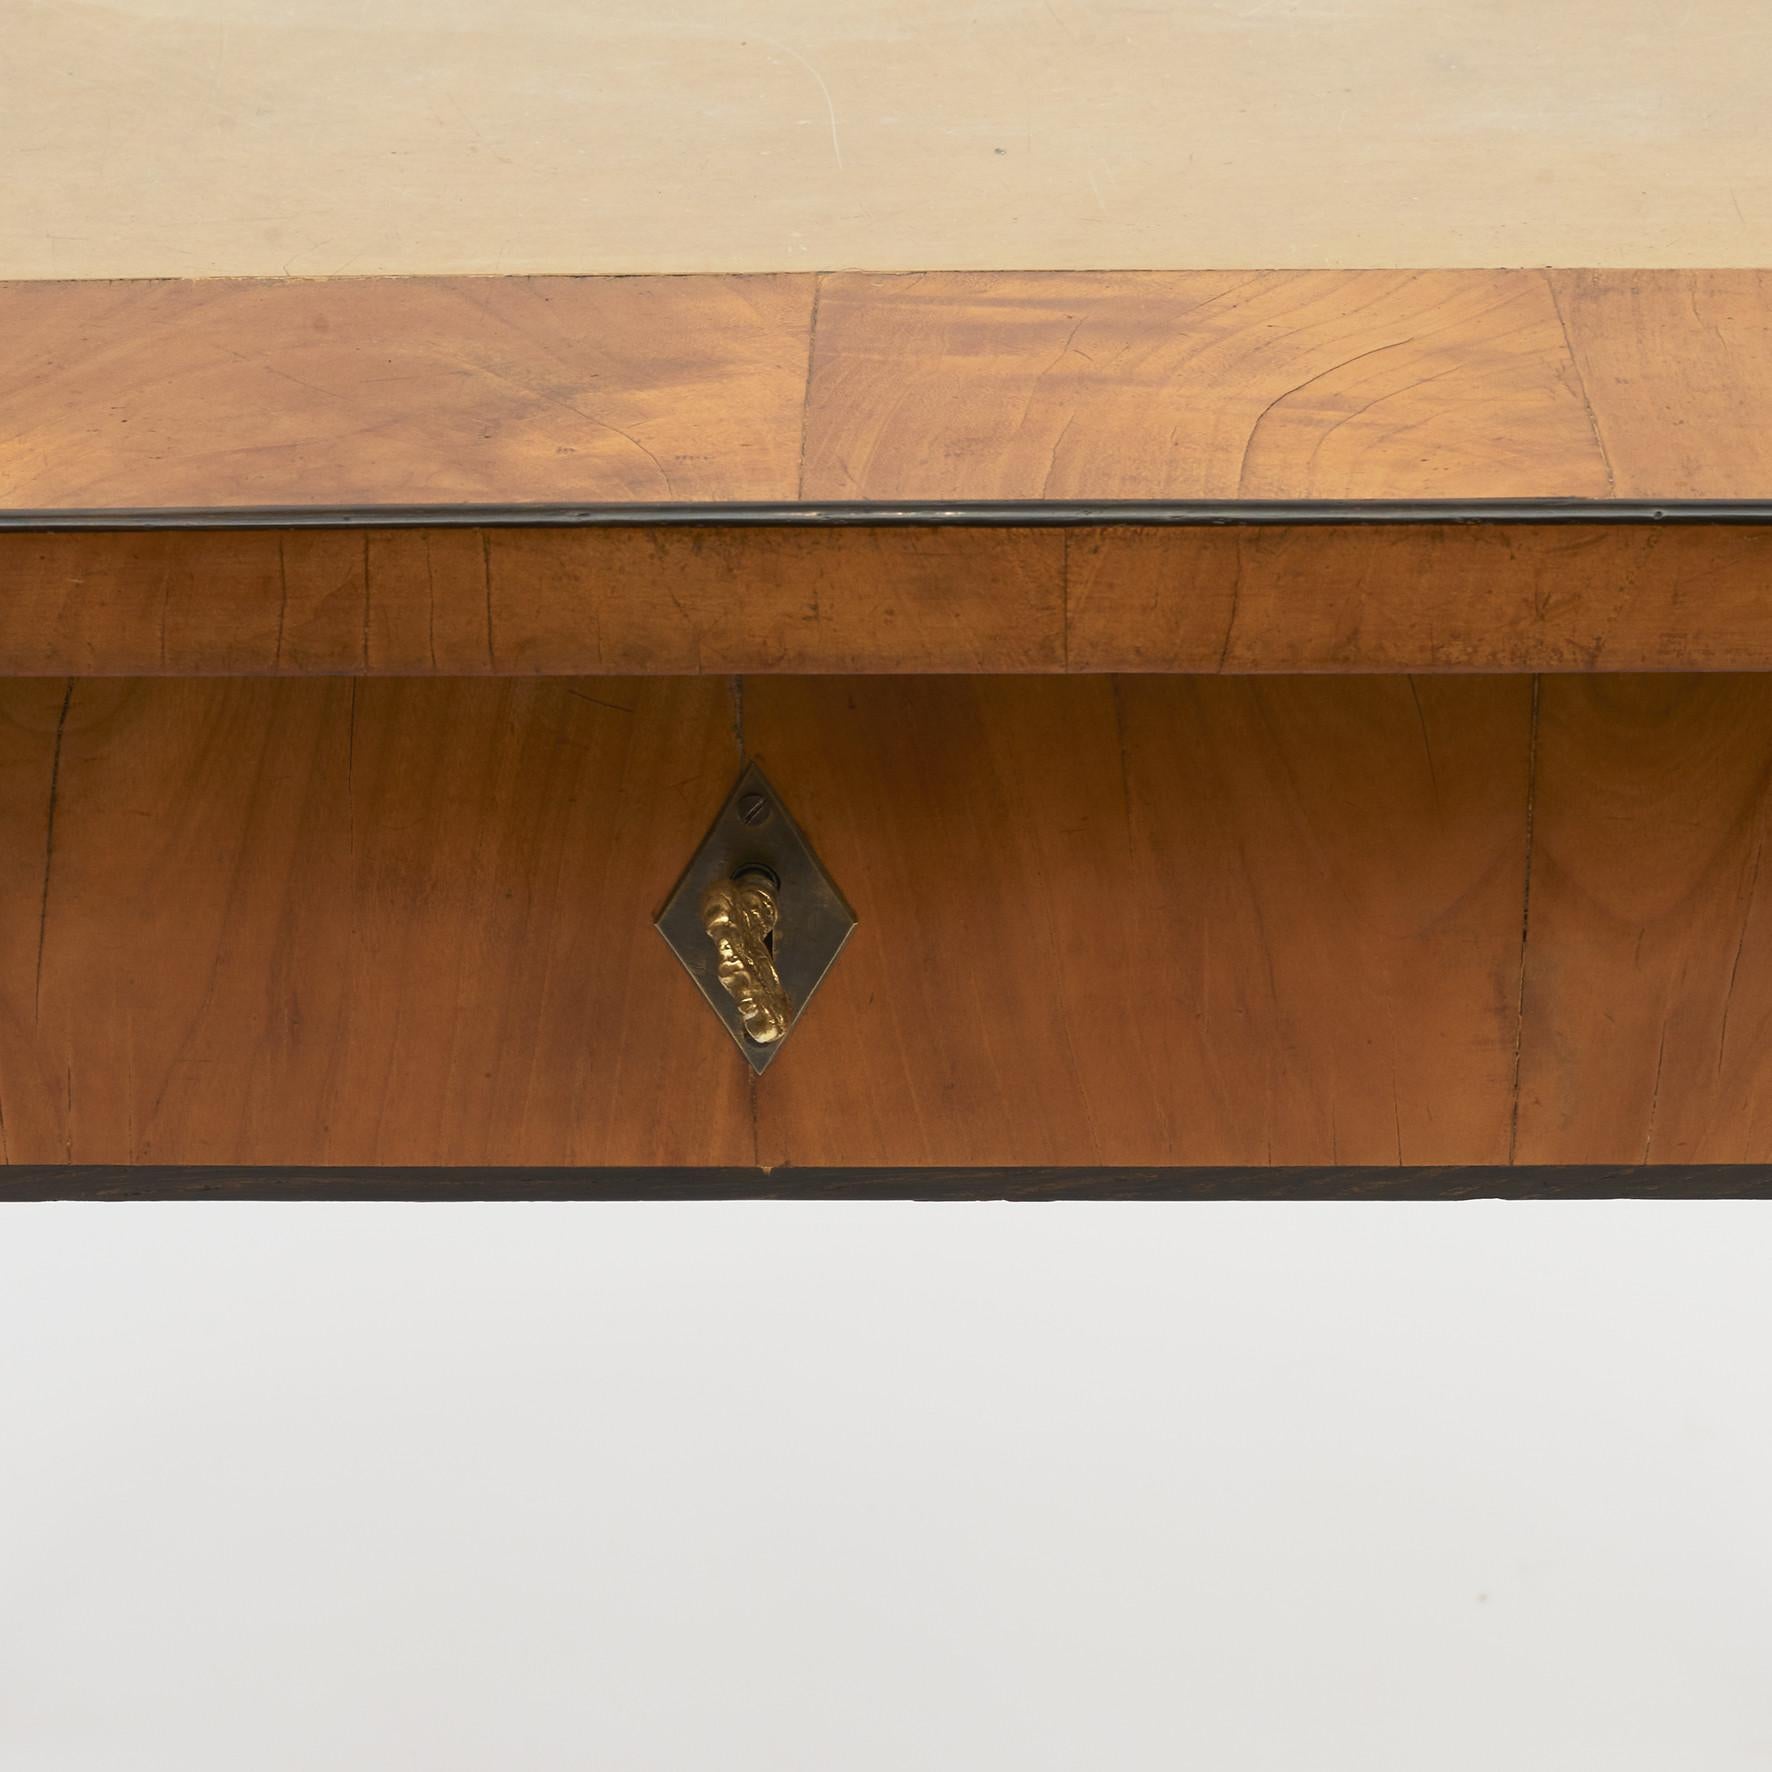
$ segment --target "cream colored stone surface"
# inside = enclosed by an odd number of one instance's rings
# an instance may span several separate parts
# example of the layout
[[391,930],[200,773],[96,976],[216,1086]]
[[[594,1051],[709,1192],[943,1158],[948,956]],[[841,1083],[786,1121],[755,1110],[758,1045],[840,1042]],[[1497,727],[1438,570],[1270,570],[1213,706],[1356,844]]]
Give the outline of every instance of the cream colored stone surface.
[[0,35],[0,275],[22,277],[743,269],[1764,264],[1772,253],[1772,7],[1754,0],[1142,0],[115,0],[11,0]]

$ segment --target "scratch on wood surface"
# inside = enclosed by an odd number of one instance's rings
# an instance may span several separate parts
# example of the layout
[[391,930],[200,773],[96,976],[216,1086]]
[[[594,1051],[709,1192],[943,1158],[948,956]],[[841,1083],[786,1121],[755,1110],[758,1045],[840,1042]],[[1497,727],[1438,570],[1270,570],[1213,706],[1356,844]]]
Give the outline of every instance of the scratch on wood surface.
[[1654,1076],[1643,1147],[1642,1162],[1647,1163],[1649,1159],[1658,1108],[1667,1035],[1667,1020],[1664,1014],[1657,1050]]
[[435,586],[430,533],[426,530],[423,534],[423,550],[425,566],[427,597],[427,632],[429,661],[433,671],[437,670],[437,659],[435,633]]
[[481,530],[480,535],[483,571],[484,597],[484,614],[488,665],[492,670],[497,671],[497,660],[494,621],[493,586],[491,559],[491,540],[489,531]]
[[357,718],[359,679],[353,676],[350,680],[347,731],[347,852],[355,862],[355,811],[354,758]]
[[1575,392],[1582,406],[1604,476],[1604,495],[1609,498],[1616,496],[1616,478],[1574,345],[1558,288],[1558,278],[1547,271],[1543,275],[1564,341]]
[[565,692],[567,696],[603,708],[629,715],[634,713],[634,707],[601,698],[576,688],[568,687]]
[[361,619],[361,655],[363,668],[367,671],[370,661],[371,596],[370,579],[370,558],[369,535],[367,531],[362,534],[361,559],[361,568],[363,580],[363,589]]
[[1244,543],[1239,537],[1233,544],[1234,570],[1230,590],[1230,602],[1219,656],[1216,668],[1218,675],[1225,672],[1238,619],[1244,572]]
[[1742,906],[1741,925],[1733,954],[1722,1013],[1715,1072],[1720,1076],[1723,1069],[1729,1030],[1729,1021],[1742,953],[1748,932],[1760,869],[1764,838],[1763,831],[1756,842],[1748,871]]
[[1415,676],[1412,672],[1406,678],[1423,746],[1436,813],[1440,810],[1441,802],[1436,769],[1427,727]]
[[1061,530],[1059,585],[1061,609],[1060,613],[1061,669],[1067,675],[1070,671],[1071,613],[1071,559],[1070,530]]
[[816,365],[817,334],[825,277],[821,272],[814,280],[807,341],[806,371],[801,404],[799,448],[796,481],[796,498],[805,498],[807,446],[813,384]]
[[76,680],[69,678],[56,725],[47,808],[45,845],[35,970],[34,999],[34,1022],[40,1021],[41,990],[46,943],[47,918],[54,853],[55,830],[58,806],[59,775],[65,731]]
[[279,599],[274,654],[274,666],[280,666],[283,652],[286,619],[289,592],[287,571],[285,538],[279,533],[277,544],[277,559],[279,586]]
[[1510,1165],[1516,1160],[1521,1098],[1522,1061],[1533,861],[1536,783],[1540,724],[1541,677],[1532,678],[1525,826],[1521,935],[1520,939],[1512,1070],[1512,1100],[1508,1155]]

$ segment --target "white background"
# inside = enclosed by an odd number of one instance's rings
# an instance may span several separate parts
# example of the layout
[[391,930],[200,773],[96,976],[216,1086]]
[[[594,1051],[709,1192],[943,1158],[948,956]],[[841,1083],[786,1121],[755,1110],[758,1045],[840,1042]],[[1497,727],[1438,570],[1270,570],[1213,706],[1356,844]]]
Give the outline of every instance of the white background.
[[0,1756],[8,1772],[273,1772],[304,1768],[874,1772],[876,1768],[1632,1771],[1772,1767],[1772,1209],[1751,1205],[914,1206],[910,1205],[247,1206],[18,1206],[0,1213]]

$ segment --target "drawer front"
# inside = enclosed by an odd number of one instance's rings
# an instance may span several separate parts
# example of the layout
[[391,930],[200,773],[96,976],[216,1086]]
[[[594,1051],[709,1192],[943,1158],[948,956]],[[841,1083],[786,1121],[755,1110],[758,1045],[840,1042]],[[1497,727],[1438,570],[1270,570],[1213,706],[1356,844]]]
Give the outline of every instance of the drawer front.
[[[1772,768],[1772,693],[1755,677],[1205,678],[1201,677],[8,680],[0,697],[0,1114],[10,1163],[298,1165],[1243,1165],[1758,1162],[1772,1156],[1772,940],[1758,874]],[[856,931],[768,1072],[752,1072],[651,923],[747,758],[760,759],[858,916]]]

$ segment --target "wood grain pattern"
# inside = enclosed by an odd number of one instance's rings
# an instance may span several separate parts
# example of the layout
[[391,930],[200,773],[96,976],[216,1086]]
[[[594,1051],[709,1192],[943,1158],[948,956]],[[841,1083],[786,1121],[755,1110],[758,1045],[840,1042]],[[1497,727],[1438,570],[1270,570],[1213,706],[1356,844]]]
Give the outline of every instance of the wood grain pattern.
[[737,769],[729,685],[679,680],[515,683],[10,682],[0,691],[0,1113],[13,1162],[751,1162],[755,1153],[743,1067],[649,922]]
[[500,669],[550,673],[561,657],[595,656],[605,671],[952,671],[1061,669],[1064,656],[1064,536],[1056,531],[922,529],[830,531],[513,531],[490,538]]
[[1772,497],[1772,275],[1764,272],[1260,271],[583,278],[548,277],[0,284],[0,504],[14,508],[843,499]]
[[855,906],[860,925],[793,1044],[771,1068],[758,1095],[760,1156],[767,1163],[1293,1163],[1505,1161],[1511,1120],[1531,688],[1525,680],[920,679],[747,681],[745,734]]
[[775,499],[794,496],[813,280],[799,275],[689,278],[442,278],[269,281],[0,284],[0,501],[14,507]]
[[1072,533],[1066,561],[1067,665],[1072,671],[1305,672],[1345,671],[1492,672],[1693,671],[1772,667],[1772,529],[1728,526],[1653,527],[1413,524],[1199,529],[1100,528]]
[[1184,273],[895,276],[832,274],[820,288],[801,495],[814,499],[1294,498],[1604,496],[1607,480],[1549,288],[1537,272]]
[[0,672],[15,674],[533,675],[652,674],[789,670],[1053,670],[1064,664],[1063,534],[1052,530],[901,529],[821,531],[642,527],[603,529],[242,530],[0,535]]
[[1743,676],[1711,679],[1614,677],[1544,682],[1536,782],[1532,879],[1526,955],[1518,1161],[1772,1161],[1772,868],[1761,868],[1772,830],[1772,678]]
[[325,530],[0,534],[0,673],[19,675],[522,675],[882,672],[1373,672],[1711,670],[1772,667],[1772,527],[1703,525],[1658,527],[1412,524],[1401,526],[806,529],[712,528]]
[[1608,463],[1611,491],[1621,498],[1762,498],[1772,491],[1772,276],[1766,270],[1555,270],[1550,274]]
[[[1503,677],[1399,677],[774,677],[467,681],[15,680],[0,686],[0,1151],[19,1165],[1354,1165],[1772,1163],[1772,924],[1762,863],[1772,816],[1772,690],[1763,676],[1543,678]],[[860,926],[792,1043],[757,1086],[649,922],[734,776],[742,749],[761,757],[860,915]]]

